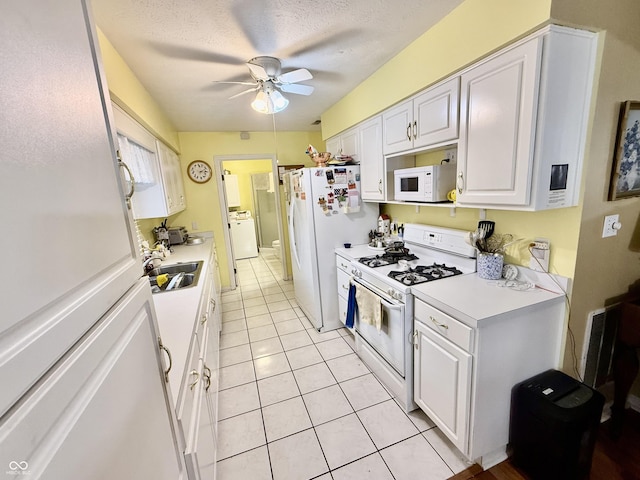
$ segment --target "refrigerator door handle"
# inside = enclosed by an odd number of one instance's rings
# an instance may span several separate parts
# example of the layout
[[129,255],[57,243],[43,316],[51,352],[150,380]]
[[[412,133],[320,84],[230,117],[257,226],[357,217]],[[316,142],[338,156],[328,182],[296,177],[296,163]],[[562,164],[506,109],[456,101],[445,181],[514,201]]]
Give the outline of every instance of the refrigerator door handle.
[[300,270],[301,266],[298,254],[298,247],[295,239],[294,220],[294,210],[295,200],[293,197],[290,203],[289,218],[289,230],[290,236],[291,250],[295,259],[297,265]]

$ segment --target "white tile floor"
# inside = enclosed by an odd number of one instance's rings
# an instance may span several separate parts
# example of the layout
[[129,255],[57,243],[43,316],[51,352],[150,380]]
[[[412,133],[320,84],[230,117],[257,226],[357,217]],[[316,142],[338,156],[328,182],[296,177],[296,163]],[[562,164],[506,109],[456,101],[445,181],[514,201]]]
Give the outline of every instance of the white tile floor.
[[282,280],[280,262],[273,255],[237,261],[240,287],[224,294],[222,300],[223,316],[219,405],[218,479],[223,480],[363,480],[422,480],[444,480],[470,466],[421,410],[406,414],[355,354],[353,337],[347,329],[319,334],[297,306],[292,283]]

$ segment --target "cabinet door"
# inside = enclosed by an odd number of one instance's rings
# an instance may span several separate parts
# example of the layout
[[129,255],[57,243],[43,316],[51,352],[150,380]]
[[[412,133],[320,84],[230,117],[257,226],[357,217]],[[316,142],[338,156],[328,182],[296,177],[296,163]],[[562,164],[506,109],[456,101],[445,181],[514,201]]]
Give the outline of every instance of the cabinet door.
[[68,0],[53,3],[16,0],[3,1],[0,40],[2,47],[2,72],[0,76],[0,109],[4,119],[0,135],[0,203],[4,205],[2,223],[6,230],[19,235],[4,235],[0,245],[3,252],[3,274],[0,284],[2,292],[2,312],[0,316],[0,416],[90,328],[129,289],[142,272],[130,216],[124,201],[125,190],[117,164],[108,108],[104,100],[108,97],[99,63],[99,51],[92,26],[86,24],[82,1]]
[[334,156],[341,155],[341,146],[340,137],[341,136],[337,135],[326,140],[325,147],[325,151],[330,152]]
[[240,193],[237,175],[229,174],[224,175],[224,185],[227,201],[227,207],[239,207],[241,203]]
[[469,411],[470,405],[472,356],[440,336],[419,322],[415,322],[415,330],[417,337],[417,344],[414,353],[414,399],[416,403],[441,429],[454,445],[464,453],[468,451]]
[[361,125],[359,129],[360,141],[360,169],[362,197],[363,201],[383,201],[385,188],[384,183],[384,157],[382,151],[382,118],[379,116]]
[[474,68],[461,76],[461,124],[458,151],[458,188],[457,203],[466,204],[528,205],[530,195],[541,51],[541,39],[536,39],[512,49]]
[[26,465],[32,478],[73,479],[159,479],[174,480],[182,474],[183,466],[175,435],[175,427],[170,410],[162,363],[166,355],[161,352],[150,291],[146,278],[141,280],[98,322],[22,400],[18,407],[0,422],[0,463],[5,470],[12,461]]
[[344,132],[340,135],[341,145],[341,150],[343,155],[352,156],[358,162],[360,155],[360,145],[359,141],[358,128],[356,127],[351,129]]
[[413,127],[414,143],[414,148],[432,145],[456,139],[458,135],[458,119],[460,78],[456,77],[447,82],[430,89],[413,99],[413,113],[414,123]]
[[382,114],[383,124],[383,150],[384,154],[390,154],[413,148],[412,126],[413,122],[413,101],[409,100],[387,110]]
[[180,161],[178,156],[167,146],[161,142],[157,141],[157,150],[159,158],[166,205],[167,215],[172,215],[181,211],[186,207],[184,196],[184,188],[181,174]]

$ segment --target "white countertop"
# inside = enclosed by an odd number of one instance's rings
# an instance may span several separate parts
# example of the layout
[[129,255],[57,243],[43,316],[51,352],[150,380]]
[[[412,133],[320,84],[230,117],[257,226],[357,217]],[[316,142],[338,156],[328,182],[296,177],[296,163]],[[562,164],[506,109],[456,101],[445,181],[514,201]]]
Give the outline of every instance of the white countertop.
[[198,235],[205,237],[205,242],[198,245],[178,245],[172,247],[173,253],[162,261],[161,265],[170,265],[181,262],[204,261],[197,285],[193,287],[186,288],[154,294],[153,299],[163,344],[168,348],[172,355],[173,365],[169,375],[169,386],[174,403],[176,406],[185,363],[187,359],[189,345],[194,331],[195,322],[203,287],[210,265],[208,261],[213,245],[213,238],[200,234]]
[[[544,282],[544,289],[539,287],[522,291],[499,285],[505,282],[500,281],[481,279],[477,274],[466,274],[417,285],[411,288],[414,296],[467,324],[474,327],[506,314],[513,314],[514,311],[533,308],[547,302],[564,302],[564,294],[558,286],[552,283]],[[535,281],[539,285],[543,282]]]
[[[411,287],[411,291],[415,297],[473,327],[478,326],[480,321],[485,323],[502,315],[522,309],[530,309],[547,302],[564,302],[564,292],[544,273],[534,272],[524,267],[518,267],[521,272],[521,276],[543,287],[522,291],[499,286],[500,282],[482,279],[476,274],[465,274],[435,281],[422,283]],[[356,260],[361,257],[374,255],[380,253],[370,248],[366,244],[354,246],[348,249],[344,248],[336,248],[335,252],[341,256],[350,260]],[[556,277],[566,291],[568,280]]]

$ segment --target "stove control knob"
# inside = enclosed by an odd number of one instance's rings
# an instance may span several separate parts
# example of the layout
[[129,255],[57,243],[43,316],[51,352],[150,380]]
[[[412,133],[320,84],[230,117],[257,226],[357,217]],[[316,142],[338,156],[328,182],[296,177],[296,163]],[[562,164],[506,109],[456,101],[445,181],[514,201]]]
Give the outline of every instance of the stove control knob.
[[393,298],[395,298],[395,293],[396,293],[394,289],[390,288],[387,291],[388,294]]

